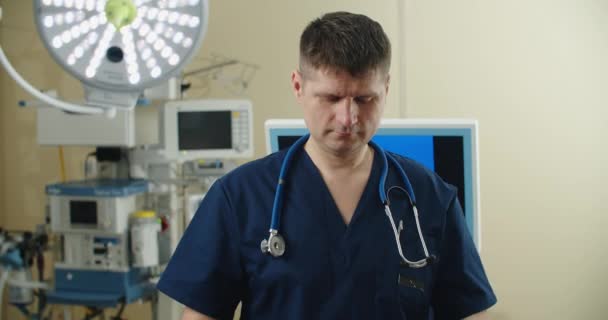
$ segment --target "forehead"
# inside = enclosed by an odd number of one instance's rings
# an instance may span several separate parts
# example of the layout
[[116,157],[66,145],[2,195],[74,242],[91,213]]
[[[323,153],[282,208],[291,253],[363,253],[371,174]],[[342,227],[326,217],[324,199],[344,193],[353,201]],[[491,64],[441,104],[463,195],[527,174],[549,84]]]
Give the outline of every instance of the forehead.
[[302,76],[304,80],[304,85],[310,88],[316,93],[349,94],[357,93],[358,95],[363,94],[378,93],[378,91],[382,91],[386,83],[388,75],[384,72],[374,69],[368,71],[362,74],[354,76],[346,71],[327,68],[318,69],[312,68],[306,68],[302,72]]

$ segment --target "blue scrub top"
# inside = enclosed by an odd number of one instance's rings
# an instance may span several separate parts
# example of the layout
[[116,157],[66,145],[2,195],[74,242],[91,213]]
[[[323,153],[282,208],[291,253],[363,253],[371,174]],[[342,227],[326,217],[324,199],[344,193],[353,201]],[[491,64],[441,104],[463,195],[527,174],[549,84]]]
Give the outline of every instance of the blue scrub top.
[[[369,180],[349,225],[345,224],[331,195],[319,172],[303,148],[295,154],[288,173],[279,231],[286,241],[286,253],[278,259],[261,252],[260,242],[268,237],[273,201],[280,167],[286,153],[282,151],[244,165],[219,179],[210,189],[182,238],[158,284],[158,289],[191,309],[218,319],[232,319],[236,304],[243,301],[240,319],[459,319],[489,308],[496,300],[465,222],[455,189],[441,180],[436,174],[410,159],[394,154],[408,175],[416,195],[422,230],[430,253],[438,256],[438,262],[420,269],[401,266],[394,235],[378,194],[378,185],[382,162],[376,152]],[[413,214],[405,195],[394,188],[390,195],[391,207],[395,221],[403,220],[404,229],[400,236],[405,257],[413,261],[424,257]],[[404,186],[397,170],[391,164],[386,186]]]

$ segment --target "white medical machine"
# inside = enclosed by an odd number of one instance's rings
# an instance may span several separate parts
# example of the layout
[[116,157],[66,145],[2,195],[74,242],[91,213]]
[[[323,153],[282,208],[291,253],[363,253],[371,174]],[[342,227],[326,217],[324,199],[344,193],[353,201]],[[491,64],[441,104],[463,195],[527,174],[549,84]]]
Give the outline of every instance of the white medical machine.
[[[47,302],[55,304],[81,304],[100,308],[113,307],[121,303],[127,304],[140,299],[148,299],[155,294],[153,284],[147,280],[150,271],[132,263],[134,256],[129,243],[135,240],[130,237],[130,217],[142,208],[143,202],[141,198],[148,188],[148,182],[143,180],[96,179],[92,180],[53,184],[46,187],[50,208],[51,230],[58,239],[54,269],[55,288],[47,293]],[[158,256],[157,238],[147,243],[148,251],[155,251]],[[160,222],[155,223],[160,227]]]

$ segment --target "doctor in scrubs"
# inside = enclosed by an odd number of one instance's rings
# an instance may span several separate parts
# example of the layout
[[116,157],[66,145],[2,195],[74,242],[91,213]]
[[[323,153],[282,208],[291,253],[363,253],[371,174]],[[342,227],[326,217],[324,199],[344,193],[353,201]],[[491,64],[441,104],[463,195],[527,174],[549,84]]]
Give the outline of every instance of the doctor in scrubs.
[[183,320],[208,319],[232,319],[237,303],[242,302],[241,319],[485,319],[485,310],[497,302],[465,222],[455,188],[413,160],[381,150],[370,142],[379,125],[390,83],[389,71],[391,54],[390,42],[380,25],[366,16],[343,12],[327,13],[310,23],[301,35],[299,67],[291,76],[293,92],[302,109],[310,135],[302,138],[296,146],[244,165],[221,178],[211,187],[187,229],[158,284],[158,289],[184,305]]

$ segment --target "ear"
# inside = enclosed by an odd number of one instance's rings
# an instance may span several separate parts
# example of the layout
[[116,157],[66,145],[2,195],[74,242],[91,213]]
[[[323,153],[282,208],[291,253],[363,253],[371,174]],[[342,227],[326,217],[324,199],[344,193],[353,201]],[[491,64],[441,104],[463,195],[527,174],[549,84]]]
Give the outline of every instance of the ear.
[[301,99],[303,92],[302,94],[303,86],[303,81],[302,76],[299,70],[295,69],[292,73],[291,80],[292,85],[292,89],[294,93],[294,95],[298,101]]
[[386,77],[385,88],[385,94],[388,95],[390,84],[390,74],[387,73]]

